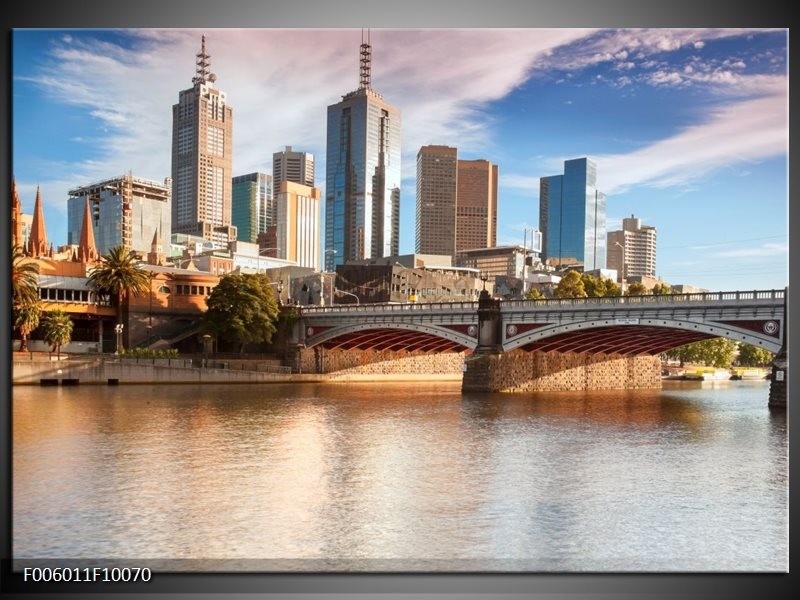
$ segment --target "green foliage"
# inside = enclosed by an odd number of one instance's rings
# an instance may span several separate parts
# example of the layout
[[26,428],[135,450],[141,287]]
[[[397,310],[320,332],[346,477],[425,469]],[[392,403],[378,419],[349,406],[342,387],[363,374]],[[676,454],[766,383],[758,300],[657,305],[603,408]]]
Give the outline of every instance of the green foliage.
[[638,282],[635,282],[628,284],[627,289],[625,293],[626,296],[637,296],[644,295],[648,294],[648,290],[642,283]]
[[569,298],[588,297],[582,279],[581,274],[576,271],[571,271],[564,275],[554,289],[554,296],[557,298]]
[[540,291],[536,287],[531,287],[525,296],[525,299],[532,300],[536,300],[541,299],[544,297]]
[[73,328],[73,324],[68,314],[60,310],[46,311],[41,318],[40,325],[44,340],[51,345],[53,351],[57,351],[60,358],[60,350],[61,346],[70,342]]
[[178,358],[178,350],[173,348],[156,350],[148,348],[137,347],[127,350],[123,349],[119,352],[121,356],[132,358]]
[[36,263],[25,256],[20,246],[16,245],[12,245],[12,267],[11,271],[12,291],[12,307],[18,307],[38,303],[39,299],[38,280],[38,268]]
[[665,283],[656,283],[652,289],[652,295],[666,295],[671,294],[671,286]]
[[203,327],[213,332],[221,339],[239,343],[243,349],[245,343],[269,342],[276,330],[275,324],[279,315],[279,308],[269,278],[262,274],[255,275],[234,273],[223,276],[207,300],[208,309],[203,318]]
[[666,356],[671,359],[680,361],[681,365],[688,363],[700,364],[712,366],[719,368],[726,368],[730,366],[737,347],[736,343],[731,340],[724,338],[712,338],[683,346],[665,352]]
[[148,273],[142,266],[137,256],[127,248],[123,246],[118,246],[110,249],[107,255],[102,256],[102,265],[93,270],[89,277],[89,281],[97,290],[111,295],[117,298],[118,309],[119,313],[118,322],[121,322],[121,307],[124,299],[131,294],[136,295],[148,291],[150,286],[150,277]]
[[746,343],[740,343],[738,357],[736,362],[741,366],[760,367],[765,367],[770,365],[774,357],[774,353],[762,348]]
[[581,276],[581,280],[584,286],[585,291],[588,297],[601,297],[620,296],[621,292],[620,287],[610,279],[606,278],[599,278],[583,273]]
[[19,351],[22,352],[26,349],[27,340],[32,331],[36,329],[40,322],[42,311],[41,304],[38,300],[33,303],[25,303],[13,305],[13,324],[15,329],[19,332],[21,340]]

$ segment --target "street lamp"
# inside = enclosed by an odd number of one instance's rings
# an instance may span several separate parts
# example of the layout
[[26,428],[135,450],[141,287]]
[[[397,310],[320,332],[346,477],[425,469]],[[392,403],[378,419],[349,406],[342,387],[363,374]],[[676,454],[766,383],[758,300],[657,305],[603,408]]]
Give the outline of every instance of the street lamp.
[[625,279],[626,264],[625,263],[625,246],[617,242],[613,243],[621,249],[621,253],[622,261],[621,259],[620,279],[620,283],[623,284]]
[[351,296],[355,298],[356,300],[356,304],[360,306],[360,301],[358,296],[355,294],[336,288],[334,288],[334,292],[343,294]]
[[116,336],[116,348],[115,355],[119,355],[122,349],[122,335],[124,326],[121,322],[115,325],[114,329]]

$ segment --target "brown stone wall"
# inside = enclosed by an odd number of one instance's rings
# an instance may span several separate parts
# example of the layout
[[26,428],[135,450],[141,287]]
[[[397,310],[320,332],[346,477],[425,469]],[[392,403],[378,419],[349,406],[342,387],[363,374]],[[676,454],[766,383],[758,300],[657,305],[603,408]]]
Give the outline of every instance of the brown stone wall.
[[526,352],[522,350],[515,350],[507,353],[478,355],[468,360],[468,369],[464,376],[463,390],[468,391],[554,391],[616,389],[661,389],[660,359],[656,356],[623,357],[617,354],[590,354]]
[[371,374],[454,374],[463,372],[464,352],[428,353],[415,351],[411,352],[400,350],[395,351],[326,349],[321,347],[301,349],[299,359],[299,365],[303,373]]

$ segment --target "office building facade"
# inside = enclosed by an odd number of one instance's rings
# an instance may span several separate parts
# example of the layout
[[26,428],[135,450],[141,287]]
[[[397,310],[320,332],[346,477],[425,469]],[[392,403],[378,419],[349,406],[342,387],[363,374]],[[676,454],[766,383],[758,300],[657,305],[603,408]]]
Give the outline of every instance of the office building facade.
[[597,167],[588,157],[564,161],[564,174],[540,178],[540,211],[539,218],[543,249],[543,262],[552,266],[582,265],[585,270],[605,268],[607,256],[606,217],[606,196],[596,188]]
[[67,205],[67,245],[79,245],[87,201],[97,251],[104,255],[113,247],[122,246],[143,254],[149,253],[155,233],[164,243],[168,242],[171,228],[171,183],[169,177],[162,183],[134,177],[130,174],[94,183],[70,190]]
[[224,92],[215,88],[216,75],[210,72],[210,57],[207,53],[203,35],[200,52],[196,56],[196,73],[192,81],[193,87],[179,92],[179,102],[173,106],[172,166],[173,191],[172,200],[172,232],[197,235],[221,247],[236,239],[236,228],[231,224],[232,148],[232,109]]
[[265,173],[256,172],[234,177],[232,181],[232,210],[231,223],[236,227],[238,240],[253,243],[257,242],[258,235],[265,232],[269,226],[274,224],[275,218],[275,203],[273,195],[272,177]]
[[436,145],[422,146],[417,154],[416,177],[416,199],[415,244],[416,252],[422,254],[436,254],[454,256],[456,251],[456,217],[458,161],[456,148]]
[[631,218],[623,218],[623,230],[609,232],[607,237],[608,241],[608,268],[617,270],[620,279],[631,277],[656,277],[656,252],[657,232],[655,227],[642,225],[640,219],[631,214]]
[[330,271],[347,260],[359,260],[399,253],[399,209],[401,174],[401,112],[387,103],[379,93],[371,88],[371,45],[364,41],[361,46],[360,88],[343,96],[341,102],[328,106],[327,117],[325,260],[326,269]]
[[284,180],[276,197],[277,211],[276,234],[277,258],[292,261],[300,266],[318,270],[320,266],[320,233],[321,197],[319,189]]
[[497,193],[499,168],[487,160],[480,159],[476,160],[458,160],[457,177],[456,228],[456,253],[464,250],[492,247],[496,245],[497,222]]
[[314,179],[315,175],[314,158],[313,154],[309,153],[292,150],[292,146],[286,146],[284,150],[273,153],[273,171],[272,175],[273,179],[274,189],[279,191],[282,181],[288,181],[297,183],[311,187],[314,187]]

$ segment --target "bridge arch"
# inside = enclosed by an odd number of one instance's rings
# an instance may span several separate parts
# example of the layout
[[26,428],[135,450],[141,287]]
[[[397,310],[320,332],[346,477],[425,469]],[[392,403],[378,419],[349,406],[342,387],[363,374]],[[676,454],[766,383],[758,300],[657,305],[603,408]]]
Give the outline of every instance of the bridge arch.
[[310,348],[321,345],[330,348],[393,349],[404,349],[429,351],[470,350],[475,348],[477,341],[475,337],[448,327],[422,323],[400,323],[357,323],[331,327],[311,336],[306,336],[305,347]]
[[560,324],[546,324],[503,341],[503,347],[505,351],[521,348],[528,350],[585,352],[589,351],[632,355],[641,354],[657,354],[685,344],[715,337],[723,337],[736,341],[748,343],[776,353],[781,349],[781,340],[737,326],[712,322],[658,318],[638,318],[622,324],[623,319],[601,319]]

